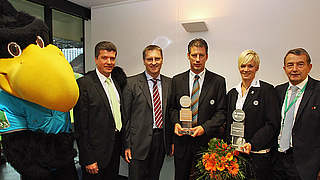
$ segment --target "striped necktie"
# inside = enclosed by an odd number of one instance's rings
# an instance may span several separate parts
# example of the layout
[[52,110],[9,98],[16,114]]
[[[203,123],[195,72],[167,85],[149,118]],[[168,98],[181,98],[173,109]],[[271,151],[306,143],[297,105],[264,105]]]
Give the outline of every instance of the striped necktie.
[[153,85],[153,108],[155,116],[155,124],[157,128],[162,128],[163,123],[162,114],[162,109],[160,96],[158,88],[157,83],[158,80],[156,79],[152,79]]
[[111,82],[110,78],[108,78],[106,79],[108,94],[109,94],[110,102],[111,100],[112,111],[116,126],[116,129],[120,131],[122,126],[121,118],[120,105],[119,100],[118,102],[117,97]]
[[199,75],[195,75],[193,85],[191,97],[191,102],[192,118],[192,122],[193,126],[196,126],[197,125],[198,117],[198,110],[199,94],[200,87],[199,82],[199,77],[200,79]]

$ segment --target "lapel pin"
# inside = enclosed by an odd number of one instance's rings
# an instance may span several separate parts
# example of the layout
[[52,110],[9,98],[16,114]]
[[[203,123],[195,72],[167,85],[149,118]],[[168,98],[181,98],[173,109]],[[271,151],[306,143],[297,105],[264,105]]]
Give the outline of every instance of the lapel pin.
[[251,94],[254,94],[254,91],[251,91]]
[[216,102],[213,100],[214,99],[210,100],[210,105],[212,105]]
[[316,110],[317,108],[318,107],[314,106],[313,105],[312,110]]
[[253,103],[253,105],[257,106],[259,104],[258,100],[254,100]]

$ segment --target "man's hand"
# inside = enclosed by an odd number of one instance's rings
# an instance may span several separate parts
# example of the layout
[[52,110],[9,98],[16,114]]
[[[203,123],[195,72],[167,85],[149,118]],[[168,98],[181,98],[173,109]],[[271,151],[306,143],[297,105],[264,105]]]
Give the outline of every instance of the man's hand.
[[175,124],[174,133],[179,136],[185,135],[184,134],[180,134],[179,131],[183,130],[180,124],[178,123]]
[[251,150],[251,144],[250,143],[246,143],[241,147],[239,148],[243,151],[240,151],[247,154],[250,154]]
[[131,153],[131,149],[129,148],[125,150],[125,159],[127,163],[130,163],[130,161],[132,158]]
[[193,128],[191,128],[189,129],[194,132],[193,133],[191,136],[194,137],[203,135],[205,131],[204,130],[202,126],[197,126]]
[[94,163],[86,166],[85,165],[86,171],[90,174],[98,174],[98,170],[99,171],[97,162]]

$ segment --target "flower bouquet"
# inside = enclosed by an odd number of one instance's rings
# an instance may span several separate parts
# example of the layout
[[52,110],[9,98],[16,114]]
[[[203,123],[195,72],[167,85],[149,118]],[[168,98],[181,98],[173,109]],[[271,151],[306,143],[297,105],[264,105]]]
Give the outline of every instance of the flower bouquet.
[[239,152],[235,150],[232,146],[219,139],[213,138],[208,144],[209,148],[200,153],[201,157],[198,161],[197,167],[199,171],[199,175],[197,180],[210,180],[214,179],[223,180],[241,180],[245,179],[245,175],[246,161],[243,157],[239,156]]

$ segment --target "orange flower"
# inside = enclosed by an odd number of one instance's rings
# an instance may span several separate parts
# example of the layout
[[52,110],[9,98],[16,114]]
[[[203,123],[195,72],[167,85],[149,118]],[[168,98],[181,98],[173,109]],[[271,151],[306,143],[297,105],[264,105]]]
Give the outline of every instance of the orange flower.
[[236,158],[233,159],[234,163],[237,163],[238,162]]
[[202,162],[204,166],[207,171],[216,171],[216,165],[215,158],[214,154],[212,157],[212,154],[210,155],[207,153],[203,155],[203,157]]
[[239,170],[239,165],[236,163],[235,163],[231,166],[229,166],[228,171],[231,175],[236,176],[238,174]]
[[230,161],[234,158],[233,157],[232,153],[228,152],[230,153],[227,153],[226,158],[229,162]]
[[212,153],[210,157],[211,158],[214,160],[216,159],[217,154],[216,153]]
[[220,159],[221,162],[224,163],[228,160],[227,159],[226,157],[222,156]]
[[202,176],[206,178],[214,179],[218,180],[222,180],[230,178],[238,178],[242,179],[244,177],[244,173],[242,167],[245,162],[241,157],[237,157],[239,154],[239,152],[235,150],[231,145],[229,145],[222,140],[216,139],[214,138],[208,143],[209,147],[206,151],[204,151],[201,157],[202,158],[197,161],[201,164],[198,166]]
[[236,156],[240,155],[239,154],[239,151],[236,151],[236,150],[232,153]]
[[222,148],[226,149],[228,146],[225,142],[223,145],[222,143]]
[[225,167],[224,163],[218,163],[217,169],[220,171],[222,171],[226,168]]
[[207,153],[205,153],[202,158],[202,161],[205,161],[209,159],[210,155]]

